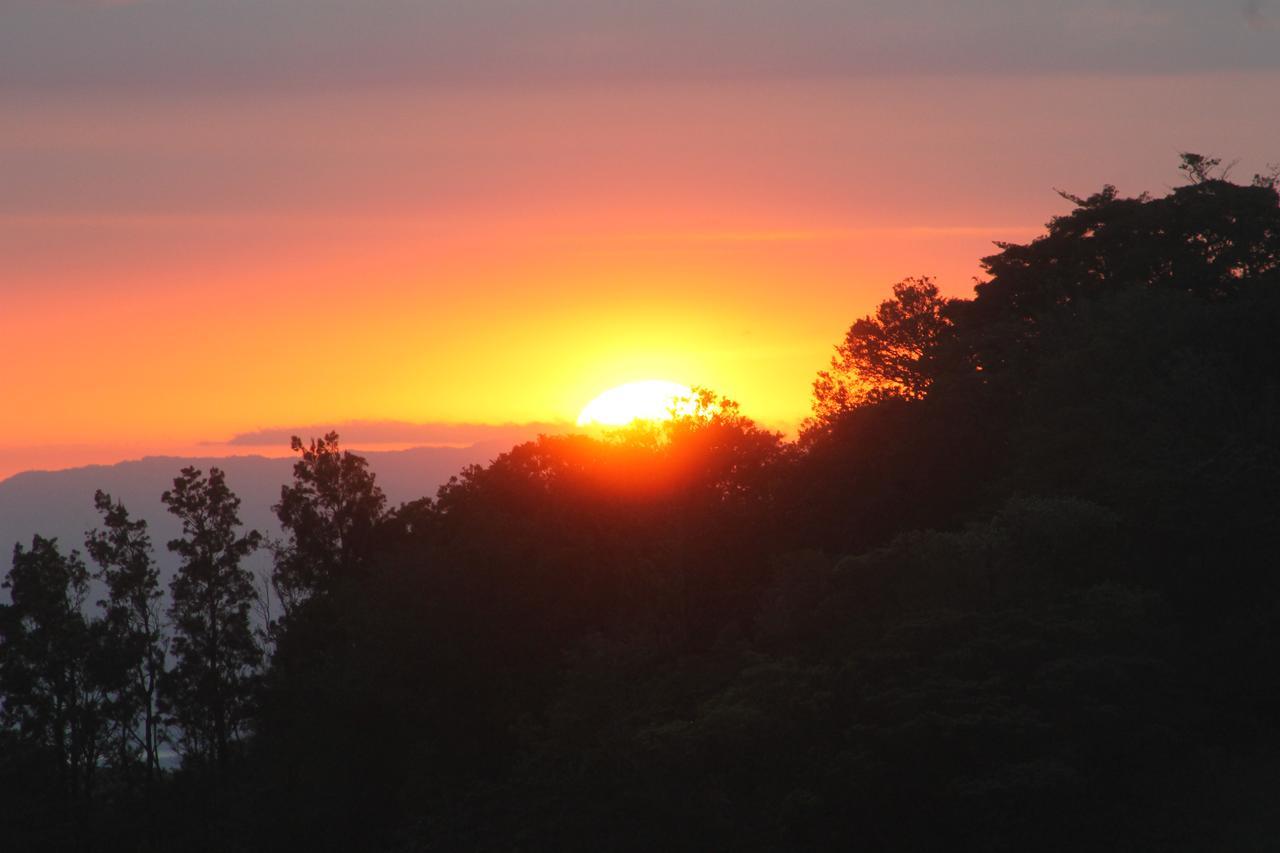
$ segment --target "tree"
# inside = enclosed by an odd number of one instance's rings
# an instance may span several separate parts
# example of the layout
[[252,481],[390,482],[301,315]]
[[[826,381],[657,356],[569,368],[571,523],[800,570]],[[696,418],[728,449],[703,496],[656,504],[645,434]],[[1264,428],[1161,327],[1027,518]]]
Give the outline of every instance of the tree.
[[[1163,197],[1121,197],[1111,184],[1088,198],[1062,193],[1076,207],[1068,214],[1052,218],[1044,235],[1027,244],[997,243],[1001,251],[981,260],[989,278],[977,285],[972,317],[983,325],[1018,322],[1017,345],[1034,338],[1046,313],[1070,313],[1081,301],[1131,288],[1156,288],[1172,290],[1215,301],[1233,298],[1256,283],[1280,281],[1280,197],[1273,179],[1259,174],[1250,185],[1238,185],[1226,180],[1218,159],[1184,152],[1180,168],[1189,181]],[[988,355],[982,362],[989,368],[1001,364]]]
[[182,523],[183,537],[169,542],[167,547],[181,557],[181,565],[171,584],[172,603],[168,612],[173,626],[174,666],[162,683],[164,699],[174,721],[180,728],[184,762],[213,765],[220,776],[226,770],[233,742],[241,736],[250,717],[256,675],[264,653],[250,625],[250,613],[258,597],[253,576],[240,562],[258,547],[262,536],[255,530],[239,536],[239,499],[226,485],[224,473],[214,466],[206,477],[195,467],[186,467],[161,499]]
[[124,505],[99,489],[95,494],[95,507],[102,516],[105,530],[94,529],[86,536],[86,548],[99,567],[96,577],[107,586],[107,598],[99,603],[104,609],[104,623],[112,653],[115,687],[112,703],[121,764],[127,763],[139,746],[148,779],[153,781],[159,770],[158,751],[163,734],[158,707],[159,684],[164,671],[166,643],[161,614],[159,572],[152,555],[152,547],[145,520],[132,520]]
[[294,465],[294,484],[282,486],[280,502],[272,507],[286,533],[287,540],[274,546],[275,566],[272,580],[286,614],[316,594],[328,592],[336,585],[367,575],[375,531],[384,516],[386,499],[363,457],[339,449],[339,434],[331,432],[305,446],[298,436],[292,437],[291,448],[302,455]]
[[3,584],[13,599],[0,616],[0,692],[3,697],[3,720],[29,744],[48,753],[55,767],[58,795],[64,806],[77,805],[91,798],[94,775],[104,747],[105,720],[103,711],[106,699],[99,674],[103,639],[100,622],[88,619],[84,612],[90,574],[76,551],[62,555],[55,540],[34,535],[30,549],[15,545],[12,567]]
[[893,298],[882,302],[874,314],[861,318],[850,327],[831,362],[831,370],[820,372],[814,384],[813,418],[810,425],[826,423],[841,413],[857,407],[889,398],[920,399],[927,393],[934,378],[933,363],[938,345],[951,322],[947,315],[948,300],[941,297],[937,287],[929,277],[905,279],[893,286]]

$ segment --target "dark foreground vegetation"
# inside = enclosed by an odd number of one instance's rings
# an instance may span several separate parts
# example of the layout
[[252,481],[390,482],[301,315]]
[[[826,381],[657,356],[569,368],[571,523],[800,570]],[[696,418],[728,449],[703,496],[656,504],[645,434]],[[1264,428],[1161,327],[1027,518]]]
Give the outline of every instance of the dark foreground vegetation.
[[[0,761],[0,845],[9,850],[570,850],[1272,850],[1280,831],[1280,213],[1274,179],[1234,184],[1208,159],[1184,155],[1187,182],[1164,197],[1120,198],[1112,188],[1081,199],[1030,245],[1000,244],[971,300],[945,300],[926,278],[900,283],[875,314],[855,323],[815,387],[813,417],[794,444],[757,427],[730,403],[704,393],[697,414],[607,439],[545,437],[462,473],[433,497],[390,509],[365,465],[330,436],[305,444],[277,509],[286,538],[270,543],[239,527],[235,499],[218,471],[183,471],[163,500],[183,520],[182,569],[167,592],[159,583],[145,526],[101,494],[102,527],[85,542],[90,564],[44,538],[17,548],[0,625],[4,723]],[[267,591],[240,564],[255,547],[271,547],[276,570]],[[157,756],[166,743],[181,755],[180,769],[164,770]],[[87,601],[91,573],[106,585],[102,606]]]

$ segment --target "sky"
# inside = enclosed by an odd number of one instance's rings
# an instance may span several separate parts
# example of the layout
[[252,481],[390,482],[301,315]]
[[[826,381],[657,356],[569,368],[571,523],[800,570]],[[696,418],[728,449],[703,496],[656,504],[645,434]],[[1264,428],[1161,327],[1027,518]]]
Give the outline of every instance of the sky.
[[807,414],[811,381],[847,328],[908,275],[933,275],[947,294],[967,295],[994,240],[1026,241],[1069,206],[1053,190],[1087,194],[1110,182],[1129,194],[1176,185],[1179,150],[1221,155],[1244,178],[1280,160],[1280,0],[1079,0],[785,0],[609,2],[605,0],[0,0],[0,478],[21,470],[111,462],[149,454],[288,453],[287,436],[340,424],[349,443],[367,448],[517,438],[571,423],[595,394],[628,381],[659,379],[716,389],[766,426],[789,431]]

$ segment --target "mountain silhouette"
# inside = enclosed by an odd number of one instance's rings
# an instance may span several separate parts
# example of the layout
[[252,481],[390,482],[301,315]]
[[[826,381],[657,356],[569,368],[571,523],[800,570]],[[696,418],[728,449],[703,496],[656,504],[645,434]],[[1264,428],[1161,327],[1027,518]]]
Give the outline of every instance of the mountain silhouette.
[[[29,544],[33,534],[56,538],[64,549],[84,549],[85,532],[101,524],[93,504],[93,493],[100,488],[125,504],[134,515],[149,522],[157,558],[166,580],[177,564],[164,543],[180,534],[178,522],[166,510],[159,498],[184,466],[193,466],[205,470],[216,465],[226,473],[228,483],[242,499],[241,516],[245,526],[276,537],[280,527],[270,507],[280,499],[280,487],[289,481],[295,458],[248,455],[222,458],[153,456],[111,465],[93,465],[57,471],[32,471],[19,473],[0,482],[0,572],[9,570],[14,543]],[[467,465],[487,462],[507,448],[506,442],[494,441],[463,447],[428,447],[364,453],[392,505],[435,494],[438,487]],[[254,556],[254,564],[264,568],[269,561],[266,551]]]

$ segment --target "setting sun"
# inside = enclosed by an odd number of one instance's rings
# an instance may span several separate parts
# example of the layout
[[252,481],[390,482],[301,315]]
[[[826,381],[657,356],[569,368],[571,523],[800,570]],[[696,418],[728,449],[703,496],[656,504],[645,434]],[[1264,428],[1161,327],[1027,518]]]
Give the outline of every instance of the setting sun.
[[622,426],[637,420],[666,420],[692,406],[693,391],[688,387],[674,382],[658,380],[649,380],[629,383],[610,389],[600,394],[583,408],[577,419],[578,426]]
[[1014,850],[1269,849],[1280,830],[1280,688],[1267,663],[1280,658],[1280,428],[1280,251],[1280,0],[739,0],[261,0],[0,0],[0,837],[9,851],[239,850],[243,853],[440,850],[796,851],[852,848]]

